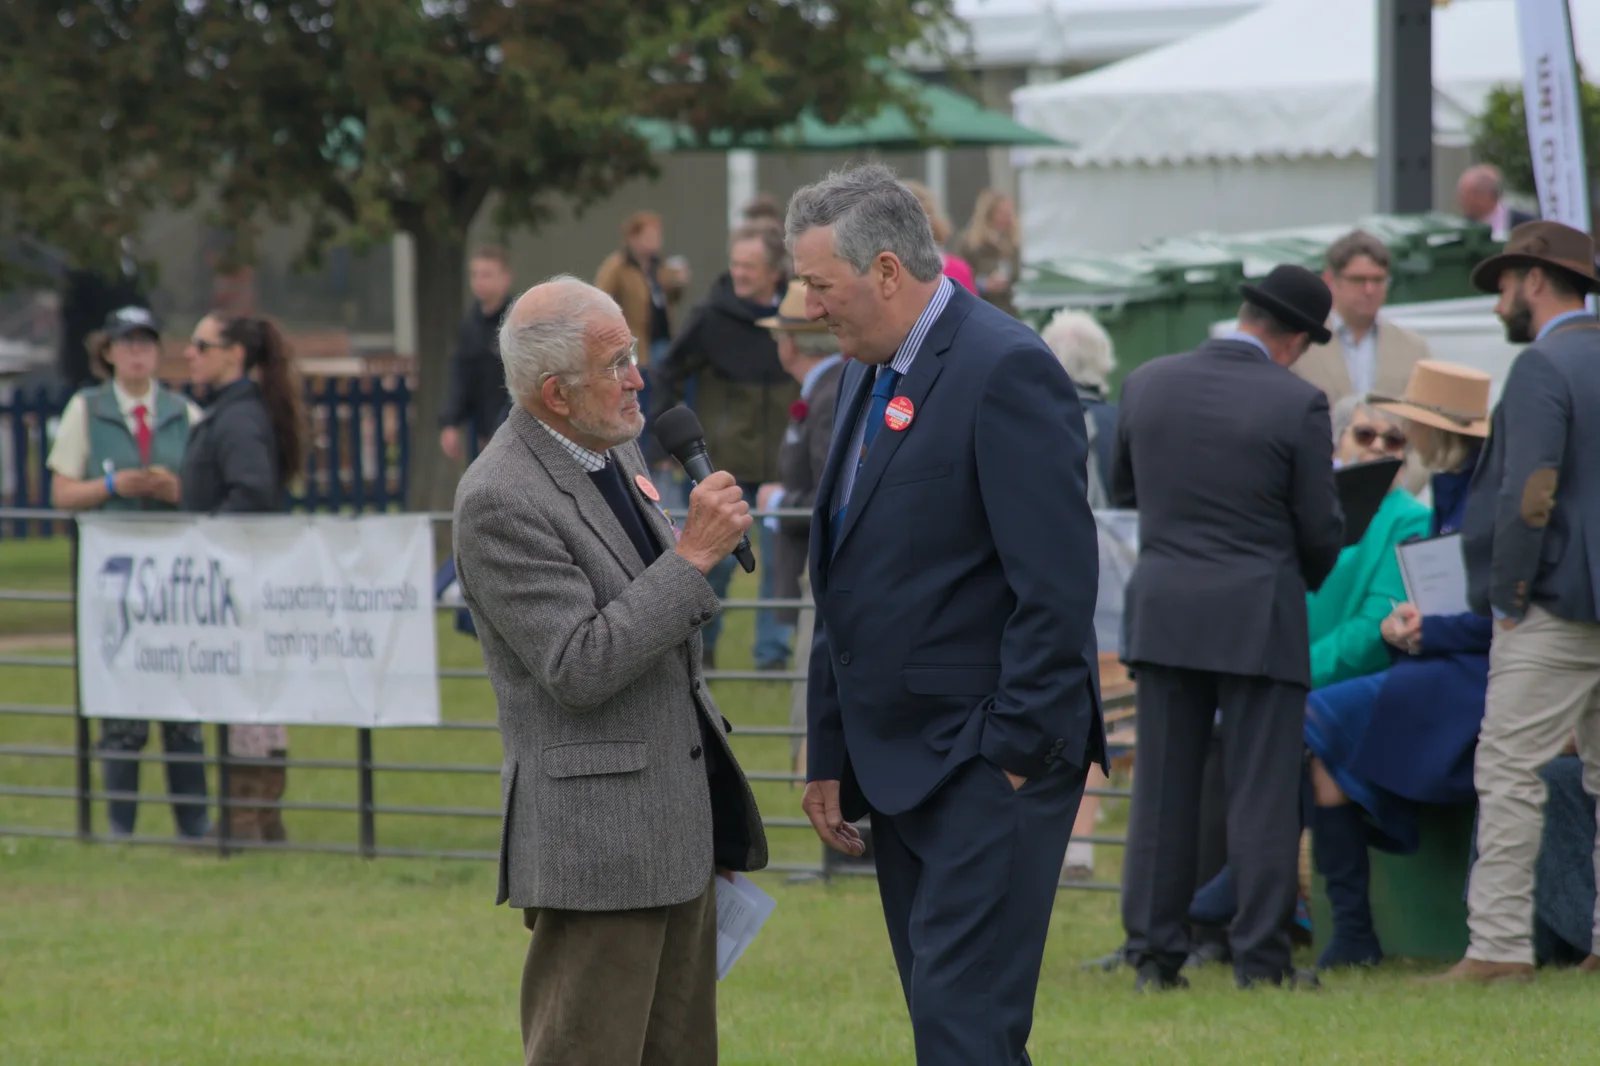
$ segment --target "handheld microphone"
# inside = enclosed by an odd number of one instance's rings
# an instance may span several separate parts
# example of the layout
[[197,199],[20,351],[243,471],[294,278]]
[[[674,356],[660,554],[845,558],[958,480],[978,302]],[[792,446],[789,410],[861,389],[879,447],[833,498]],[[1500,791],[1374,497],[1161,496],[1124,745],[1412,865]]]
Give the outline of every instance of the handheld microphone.
[[[715,472],[706,448],[703,427],[693,411],[681,404],[664,412],[655,419],[654,433],[659,443],[682,467],[688,476],[697,483],[702,482]],[[756,563],[747,535],[743,535],[732,553],[746,573],[753,572]]]

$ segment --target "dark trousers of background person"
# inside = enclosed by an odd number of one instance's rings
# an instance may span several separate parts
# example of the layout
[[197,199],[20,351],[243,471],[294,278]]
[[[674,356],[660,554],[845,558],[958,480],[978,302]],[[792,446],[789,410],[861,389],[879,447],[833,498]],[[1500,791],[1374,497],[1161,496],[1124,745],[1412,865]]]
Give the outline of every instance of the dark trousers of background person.
[[1277,982],[1293,971],[1289,930],[1298,891],[1298,853],[1305,688],[1272,680],[1138,664],[1137,756],[1123,877],[1122,914],[1134,965],[1152,964],[1175,976],[1191,949],[1187,918],[1194,893],[1206,753],[1218,709],[1227,798],[1227,857],[1238,887],[1239,909],[1228,934],[1237,978]]
[[[178,835],[188,838],[205,837],[209,827],[205,765],[198,762],[169,762],[165,765],[168,795],[172,797],[196,799],[195,803],[173,802],[173,809]],[[120,719],[106,719],[102,721],[101,750],[108,753],[137,754],[144,749],[149,739],[150,722]],[[162,722],[160,728],[163,753],[170,755],[204,755],[204,745],[201,724],[190,722]],[[106,791],[135,794],[139,791],[140,762],[130,759],[104,759],[103,778]],[[112,835],[128,836],[134,833],[138,804],[132,799],[114,799],[107,802]]]
[[870,812],[877,876],[888,932],[912,1022],[917,1066],[1017,1065],[1030,1063],[1026,1051],[1041,964],[1061,867],[1087,776],[1085,768],[1068,767],[1028,782],[1015,791],[1001,768],[981,757],[962,764],[923,803],[897,815]]
[[[1196,854],[1196,885],[1205,885],[1218,875],[1227,864],[1227,789],[1220,728],[1214,726],[1208,745],[1202,777],[1202,793],[1199,807],[1200,821]],[[1192,952],[1209,943],[1226,948],[1228,939],[1226,923],[1200,924],[1191,917],[1190,936]]]
[[[789,661],[793,627],[779,623],[770,609],[756,610],[755,642],[751,652],[756,669],[780,669]],[[757,519],[751,531],[757,555],[759,580],[758,597],[768,599],[773,597],[774,581],[771,563],[774,537],[763,521]],[[737,562],[731,556],[718,563],[706,577],[713,590],[720,599],[726,599]],[[720,615],[701,630],[705,654],[713,659],[724,617]],[[744,499],[753,512],[756,507],[758,485],[741,484]]]

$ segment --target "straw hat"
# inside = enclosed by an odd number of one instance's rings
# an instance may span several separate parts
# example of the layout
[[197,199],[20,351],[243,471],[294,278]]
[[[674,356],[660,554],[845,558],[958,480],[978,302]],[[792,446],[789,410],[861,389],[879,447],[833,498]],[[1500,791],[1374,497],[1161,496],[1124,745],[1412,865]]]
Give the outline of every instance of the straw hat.
[[1397,399],[1375,395],[1371,397],[1374,407],[1424,425],[1467,436],[1483,438],[1489,434],[1491,377],[1485,373],[1458,365],[1423,359],[1415,364],[1403,396]]
[[760,327],[789,332],[826,332],[828,328],[824,321],[808,319],[805,312],[805,283],[799,280],[792,280],[775,316],[760,319],[754,324]]

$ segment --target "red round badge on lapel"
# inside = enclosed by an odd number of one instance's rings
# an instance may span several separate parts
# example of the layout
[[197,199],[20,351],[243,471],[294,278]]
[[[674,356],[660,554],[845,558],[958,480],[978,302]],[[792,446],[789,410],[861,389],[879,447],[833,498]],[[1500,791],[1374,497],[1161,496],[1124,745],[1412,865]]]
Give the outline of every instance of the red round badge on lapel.
[[891,431],[902,431],[909,427],[914,417],[914,405],[907,397],[901,396],[891,400],[886,409],[884,416],[885,424]]
[[641,474],[636,476],[635,481],[638,488],[645,497],[653,502],[659,502],[660,496],[658,491],[648,476]]

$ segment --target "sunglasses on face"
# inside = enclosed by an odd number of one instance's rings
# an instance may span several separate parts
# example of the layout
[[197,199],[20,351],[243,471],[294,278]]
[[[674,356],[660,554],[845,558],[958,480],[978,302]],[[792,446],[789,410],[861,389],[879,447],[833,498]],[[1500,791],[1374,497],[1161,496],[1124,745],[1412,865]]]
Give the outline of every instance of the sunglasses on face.
[[1368,448],[1381,438],[1383,451],[1398,452],[1405,450],[1408,442],[1405,435],[1398,430],[1390,429],[1379,433],[1375,428],[1368,426],[1359,426],[1350,428],[1351,437],[1358,446]]
[[210,341],[204,338],[191,338],[190,344],[200,353],[205,354],[212,350],[222,350],[231,346],[227,343]]

